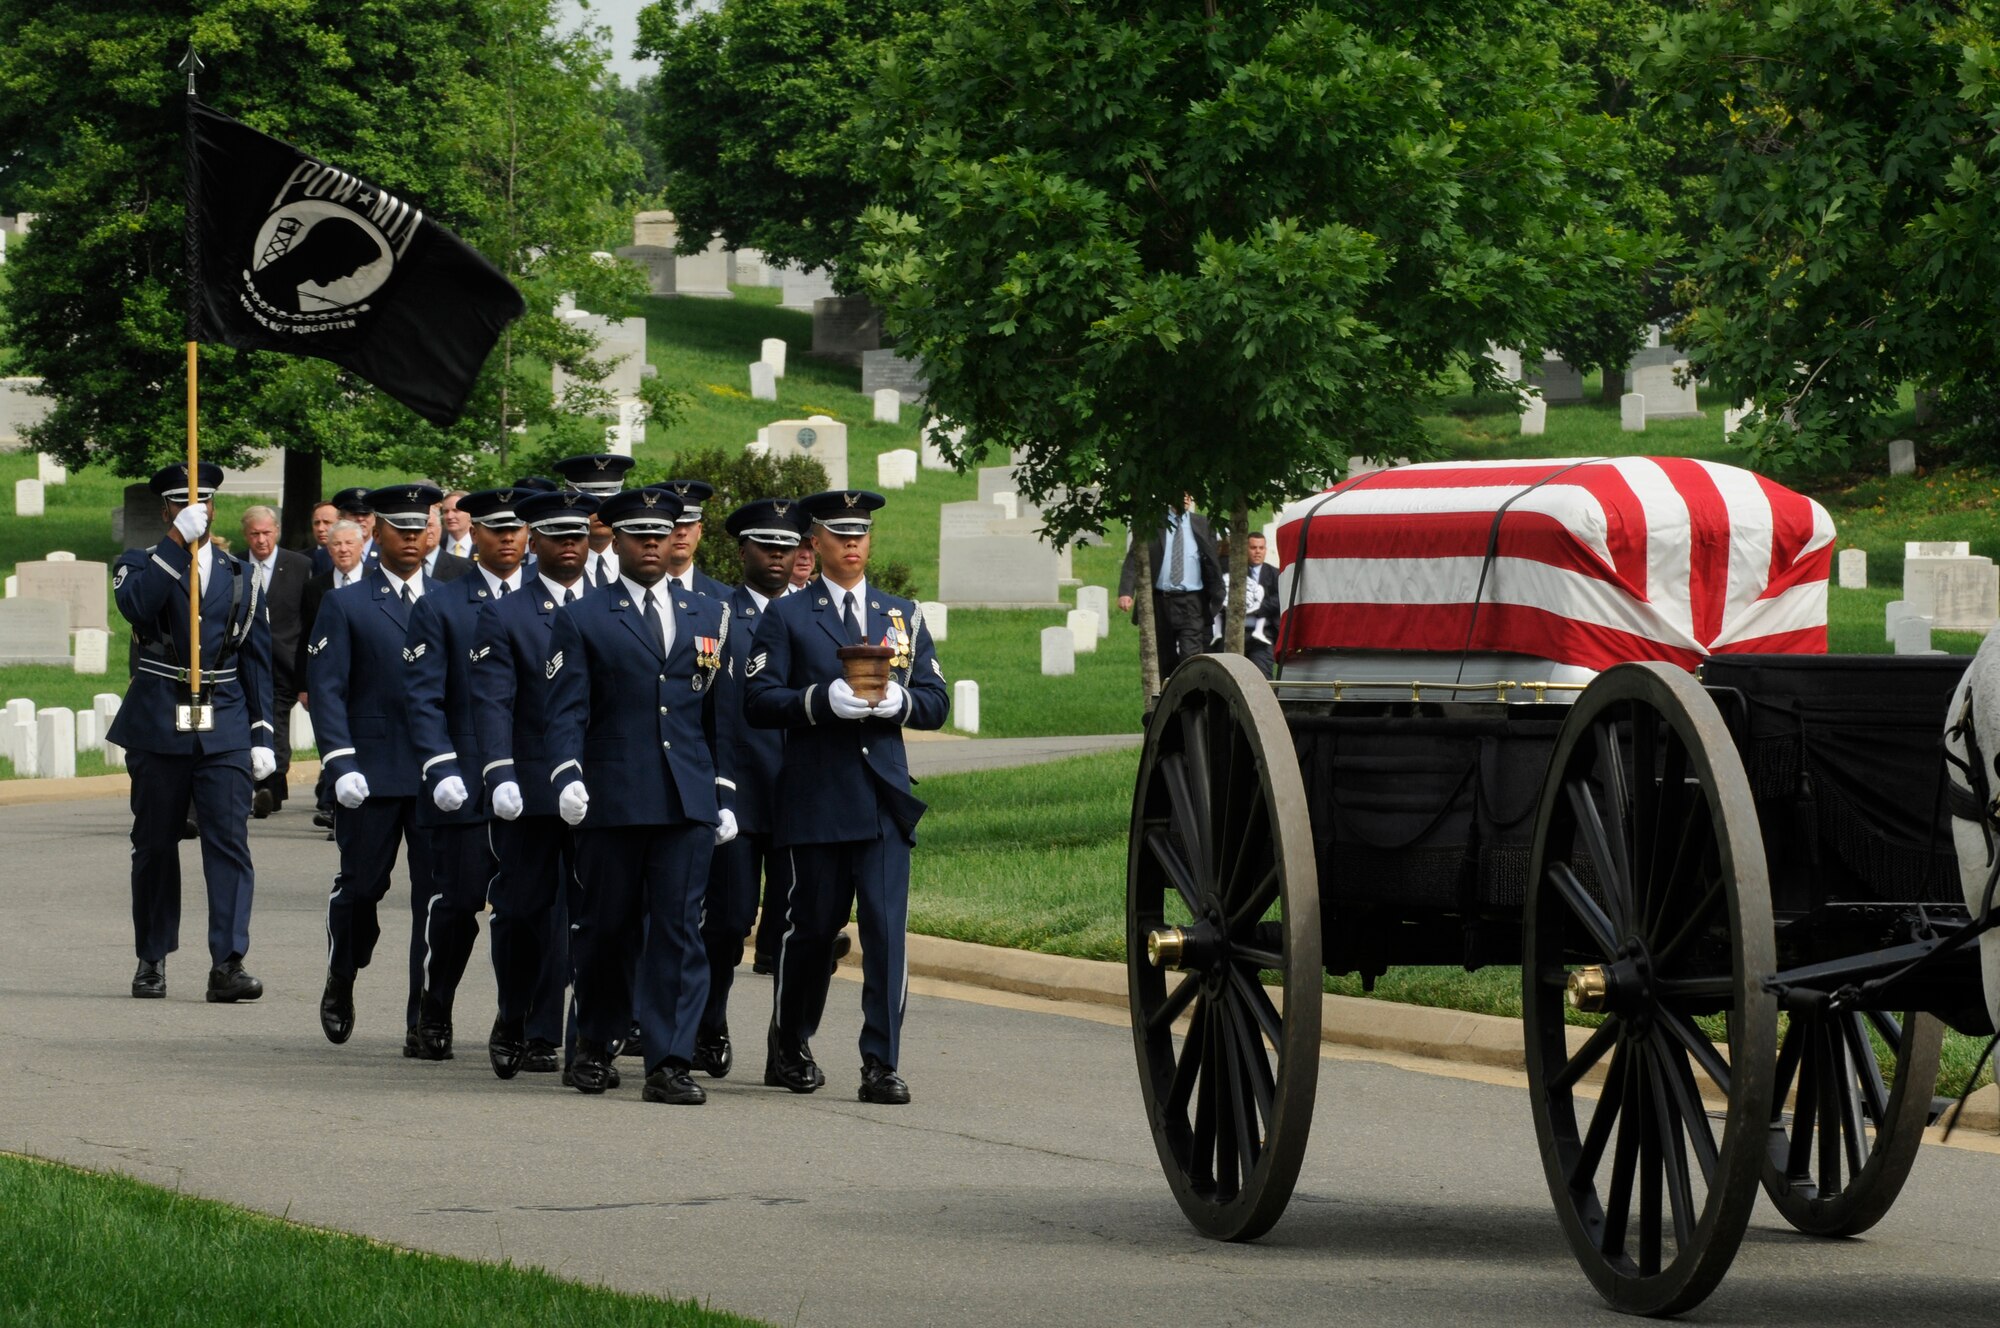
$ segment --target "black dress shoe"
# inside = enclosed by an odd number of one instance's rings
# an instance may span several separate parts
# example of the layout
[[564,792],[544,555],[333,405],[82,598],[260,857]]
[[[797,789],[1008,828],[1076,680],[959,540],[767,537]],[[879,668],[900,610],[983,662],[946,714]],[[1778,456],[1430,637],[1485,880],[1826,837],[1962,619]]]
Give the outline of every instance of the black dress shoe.
[[[603,1084],[606,1090],[617,1090],[621,1084],[621,1075],[615,1065],[610,1065]],[[566,1087],[575,1087],[574,1065],[563,1067],[560,1074],[560,1083]]]
[[776,956],[767,951],[755,950],[753,957],[752,970],[754,974],[763,975],[770,975],[775,972],[776,964]]
[[268,789],[257,789],[253,795],[252,814],[254,819],[266,819],[276,807]]
[[692,1078],[688,1067],[669,1060],[646,1077],[642,1092],[643,1101],[676,1105],[698,1105],[706,1102],[706,1091]]
[[814,1061],[808,1046],[801,1041],[795,1050],[785,1045],[788,1041],[774,1026],[770,1031],[767,1042],[767,1059],[763,1081],[768,1086],[781,1086],[796,1094],[811,1094],[824,1083],[824,1076]]
[[910,1102],[910,1092],[904,1080],[889,1066],[873,1055],[868,1055],[864,1059],[858,1096],[860,1101],[884,1105],[902,1105]]
[[727,1076],[733,1064],[733,1050],[726,1029],[717,1033],[697,1032],[692,1068],[700,1070],[711,1077],[719,1079]]
[[421,1039],[417,1026],[412,1026],[406,1029],[406,1035],[402,1050],[403,1057],[407,1059],[417,1059],[420,1053]]
[[320,1017],[323,1030],[328,1040],[336,1044],[343,1044],[350,1038],[355,1026],[353,999],[353,977],[343,978],[329,973],[320,1004]]
[[316,809],[312,818],[313,825],[330,831],[333,827],[333,817],[330,811],[323,809]]
[[842,930],[835,937],[832,944],[832,967],[836,969],[841,961],[851,953],[853,942],[849,932]]
[[580,1040],[575,1058],[566,1073],[567,1082],[580,1092],[590,1095],[603,1094],[611,1085],[612,1059],[608,1049],[600,1045]]
[[556,1073],[559,1068],[558,1050],[555,1044],[545,1039],[530,1038],[527,1043],[520,1070],[529,1073]]
[[522,1069],[528,1050],[521,1025],[517,1022],[511,1026],[497,1017],[489,1034],[488,1050],[490,1063],[496,1076],[504,1081],[514,1078]]
[[190,816],[184,822],[181,834],[181,840],[193,840],[198,838],[199,834],[197,822]]
[[453,1030],[448,1011],[427,992],[420,997],[416,1055],[419,1060],[442,1061],[453,1059],[452,1043]]
[[258,1000],[264,991],[261,981],[244,971],[241,960],[232,958],[219,967],[213,968],[208,977],[206,1000],[211,1003],[232,1003]]
[[645,1059],[641,1028],[635,1020],[631,1025],[626,1036],[612,1051],[613,1056],[624,1056],[634,1058],[642,1063]]
[[166,992],[164,961],[148,961],[140,959],[131,984],[131,996],[140,999],[164,999]]

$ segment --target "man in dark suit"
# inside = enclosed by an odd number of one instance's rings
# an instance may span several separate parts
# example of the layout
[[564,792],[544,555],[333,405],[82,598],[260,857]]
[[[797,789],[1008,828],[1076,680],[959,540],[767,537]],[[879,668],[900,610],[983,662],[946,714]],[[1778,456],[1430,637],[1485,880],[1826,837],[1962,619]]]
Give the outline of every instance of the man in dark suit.
[[242,531],[248,554],[246,560],[256,578],[268,611],[272,646],[274,752],[276,771],[258,784],[253,799],[253,815],[260,818],[282,808],[287,796],[291,751],[290,722],[299,694],[305,690],[300,661],[305,621],[304,604],[312,575],[310,559],[304,554],[278,546],[280,516],[272,507],[261,505],[250,507],[242,517]]
[[441,518],[438,511],[433,510],[425,534],[424,570],[427,576],[441,583],[456,581],[471,571],[474,565],[474,559],[459,557],[444,551]]
[[521,590],[527,528],[512,507],[526,492],[509,488],[463,494],[459,508],[470,517],[478,561],[471,572],[419,600],[411,614],[404,649],[412,738],[421,761],[416,821],[430,833],[433,889],[425,911],[423,980],[418,1023],[418,1057],[432,1060],[451,1059],[454,996],[477,939],[478,923],[496,867],[481,773],[486,765],[476,732],[473,665],[480,618],[503,598]]
[[[491,949],[499,1005],[488,1042],[489,1060],[497,1076],[508,1080],[521,1071],[553,1071],[564,1036],[563,1002],[570,974],[567,894],[574,857],[572,832],[559,816],[549,751],[549,643],[556,611],[582,596],[589,520],[599,499],[585,494],[536,493],[519,498],[514,511],[530,528],[536,578],[480,615],[471,661],[475,725],[498,868],[489,888]],[[605,1087],[618,1087],[615,1066]]]
[[[734,975],[744,956],[744,941],[756,917],[760,896],[780,902],[790,894],[790,855],[775,848],[772,833],[777,780],[784,749],[784,730],[751,727],[744,721],[740,687],[720,716],[718,740],[731,748],[736,789],[737,838],[714,851],[701,927],[709,967],[709,994],[696,1041],[694,1066],[715,1078],[725,1077],[734,1062],[726,1009]],[[787,592],[796,547],[801,541],[804,525],[796,500],[767,498],[745,504],[727,517],[726,528],[739,542],[743,582],[729,596],[732,628],[725,655],[724,675],[741,680],[750,663],[752,638],[772,602]]]
[[[767,1045],[766,1083],[808,1094],[826,1082],[809,1049],[827,998],[834,938],[858,902],[863,970],[860,1100],[882,1104],[907,1104],[910,1090],[897,1071],[901,1021],[907,997],[906,937],[910,850],[924,805],[912,795],[902,729],[940,729],[950,706],[944,678],[917,605],[868,586],[865,576],[873,514],[886,500],[867,491],[834,491],[802,499],[799,511],[811,521],[822,576],[799,593],[773,600],[764,614],[745,668],[747,722],[787,730],[773,816],[773,846],[788,851],[795,871],[779,957],[774,1018]],[[883,700],[870,704],[846,683],[838,651],[846,645],[888,645],[891,675]]]
[[[1145,546],[1152,574],[1155,629],[1162,684],[1181,660],[1200,654],[1208,643],[1211,618],[1221,609],[1223,578],[1213,535],[1207,519],[1192,510],[1192,497],[1187,496],[1179,510],[1168,510],[1158,531]],[[1140,544],[1135,531],[1120,574],[1118,605],[1121,611],[1134,612]]]
[[605,500],[599,511],[615,533],[621,580],[556,611],[545,670],[550,680],[549,753],[559,816],[577,830],[577,908],[571,919],[579,1035],[571,1082],[585,1094],[608,1088],[612,1043],[623,1035],[634,1010],[633,987],[637,954],[637,1011],[646,1061],[645,1101],[697,1105],[707,1096],[690,1074],[708,977],[700,930],[701,903],[714,846],[736,836],[728,750],[716,751],[717,692],[734,686],[721,669],[730,616],[726,603],[665,585],[666,549],[681,504],[670,493],[644,488]]
[[[221,468],[201,462],[192,485],[184,462],[155,473],[150,486],[161,498],[167,531],[155,547],[127,550],[117,561],[112,586],[119,610],[132,626],[135,670],[123,704],[106,737],[126,750],[133,817],[131,895],[138,965],[130,989],[135,998],[158,999],[166,995],[164,960],[178,946],[181,885],[179,846],[191,808],[196,814],[208,900],[210,967],[206,996],[209,1002],[232,1003],[260,998],[263,984],[243,970],[254,884],[247,834],[254,782],[273,772],[270,633],[254,576],[243,562],[215,548],[207,538],[214,492],[224,478]],[[190,584],[197,585],[201,604],[201,695],[190,694]]]
[[672,585],[693,590],[717,600],[726,600],[732,588],[696,568],[693,562],[703,535],[703,503],[714,495],[714,486],[702,480],[670,479],[648,487],[671,493],[682,503],[682,514],[677,520],[666,554],[666,574]]
[[439,586],[422,572],[424,529],[441,493],[430,484],[395,484],[371,491],[368,499],[377,517],[379,564],[359,581],[327,594],[309,636],[308,692],[323,764],[339,806],[333,823],[341,860],[328,903],[329,971],[319,1010],[324,1034],[335,1044],[346,1042],[354,1030],[353,988],[358,971],[368,966],[380,934],[377,907],[388,891],[399,847],[407,847],[412,890],[412,926],[404,1056],[416,1057],[423,956],[422,923],[432,888],[428,833],[414,817],[423,764],[412,738],[406,703],[405,637],[416,603]]
[[332,527],[342,517],[339,509],[330,501],[322,501],[315,505],[312,514],[313,543],[308,551],[313,575],[317,576],[332,569],[333,563],[326,546]]
[[1269,678],[1274,672],[1274,647],[1281,608],[1277,570],[1266,561],[1268,551],[1264,534],[1252,532],[1246,538],[1250,577],[1246,584],[1245,655]]

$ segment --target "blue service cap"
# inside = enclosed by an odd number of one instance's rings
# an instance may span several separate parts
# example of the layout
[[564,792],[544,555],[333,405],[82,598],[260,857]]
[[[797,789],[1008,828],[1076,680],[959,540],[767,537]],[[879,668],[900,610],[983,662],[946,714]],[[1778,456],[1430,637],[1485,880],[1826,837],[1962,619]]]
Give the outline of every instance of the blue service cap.
[[799,506],[808,520],[817,523],[836,535],[849,536],[863,536],[869,534],[872,524],[872,513],[886,505],[886,499],[878,493],[864,490],[839,490],[815,494],[800,500]]
[[555,463],[554,469],[569,486],[581,492],[606,497],[621,490],[626,474],[637,464],[632,457],[608,453],[600,453],[569,457]]
[[533,491],[508,487],[473,492],[463,495],[458,502],[458,510],[466,515],[473,523],[492,529],[511,529],[520,527],[524,522],[517,514],[515,505]]
[[563,487],[554,480],[538,475],[528,475],[517,479],[514,483],[514,488],[540,492],[558,492]]
[[730,514],[725,523],[728,533],[740,540],[748,540],[777,547],[796,548],[802,540],[807,524],[801,512],[798,500],[787,498],[761,498],[745,504]]
[[370,490],[366,487],[356,486],[337,491],[328,501],[344,514],[355,515],[363,515],[372,511],[367,500]]
[[647,488],[624,491],[603,500],[598,509],[597,516],[615,530],[634,535],[667,535],[682,513],[681,500],[669,491],[656,487]]
[[[149,487],[166,502],[189,503],[186,462],[176,462],[158,470],[149,482]],[[198,462],[197,473],[199,501],[211,499],[223,482],[224,472],[219,466],[208,462]]]
[[702,503],[714,495],[715,489],[712,484],[696,479],[667,479],[646,487],[671,493],[682,505],[683,511],[677,523],[700,522],[703,518]]
[[443,492],[436,486],[422,482],[385,486],[368,491],[366,497],[367,506],[379,519],[400,530],[421,530],[428,524],[431,509],[443,501]]
[[586,493],[534,492],[520,497],[514,505],[515,514],[538,534],[558,538],[588,535],[590,516],[599,510],[600,502],[595,496]]

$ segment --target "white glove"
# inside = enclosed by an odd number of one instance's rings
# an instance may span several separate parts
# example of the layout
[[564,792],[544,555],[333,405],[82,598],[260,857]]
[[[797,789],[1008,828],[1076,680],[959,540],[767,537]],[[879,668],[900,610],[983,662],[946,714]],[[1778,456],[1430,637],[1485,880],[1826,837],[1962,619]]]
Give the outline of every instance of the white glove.
[[491,801],[494,812],[502,819],[510,822],[519,818],[524,812],[524,803],[519,785],[513,781],[507,781],[497,785],[492,792]]
[[205,504],[191,503],[176,514],[172,524],[190,548],[196,544],[208,530],[209,514]]
[[369,787],[364,775],[357,771],[342,775],[337,779],[335,787],[335,797],[342,806],[352,809],[360,807],[369,796]]
[[448,813],[457,811],[465,804],[468,798],[467,788],[462,778],[456,775],[450,775],[439,781],[433,791],[433,802],[440,811]]
[[260,782],[272,776],[276,770],[276,758],[273,748],[257,745],[250,750],[251,771],[254,782]]
[[581,781],[572,783],[564,788],[559,796],[559,814],[566,824],[572,827],[579,825],[585,818],[588,809],[589,797],[587,790]]
[[715,844],[719,846],[729,843],[738,836],[738,827],[736,819],[732,810],[726,808],[719,810],[719,823],[715,832]]
[[907,701],[907,694],[902,686],[892,679],[886,686],[884,700],[872,707],[872,714],[876,717],[899,722],[904,707]]
[[829,704],[834,714],[841,719],[859,720],[868,717],[873,713],[872,704],[856,696],[845,679],[835,679],[828,687],[827,692]]

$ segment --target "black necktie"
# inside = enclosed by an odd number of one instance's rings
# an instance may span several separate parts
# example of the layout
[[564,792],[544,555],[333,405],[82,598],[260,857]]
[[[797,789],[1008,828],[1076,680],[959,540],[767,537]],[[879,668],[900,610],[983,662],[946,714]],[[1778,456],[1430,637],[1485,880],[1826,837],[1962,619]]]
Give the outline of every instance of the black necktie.
[[402,586],[401,593],[401,597],[406,606],[413,605],[414,597],[411,588],[407,582]]
[[562,603],[568,605],[574,602],[577,597],[573,588],[565,588]]
[[503,598],[509,591],[509,587],[506,581],[502,580],[498,584],[496,595]]
[[866,644],[857,616],[854,592],[849,591],[844,594],[843,623],[850,644]]
[[655,644],[665,654],[665,648],[658,610],[653,591],[648,590],[642,599],[641,610],[641,617],[651,630]]

